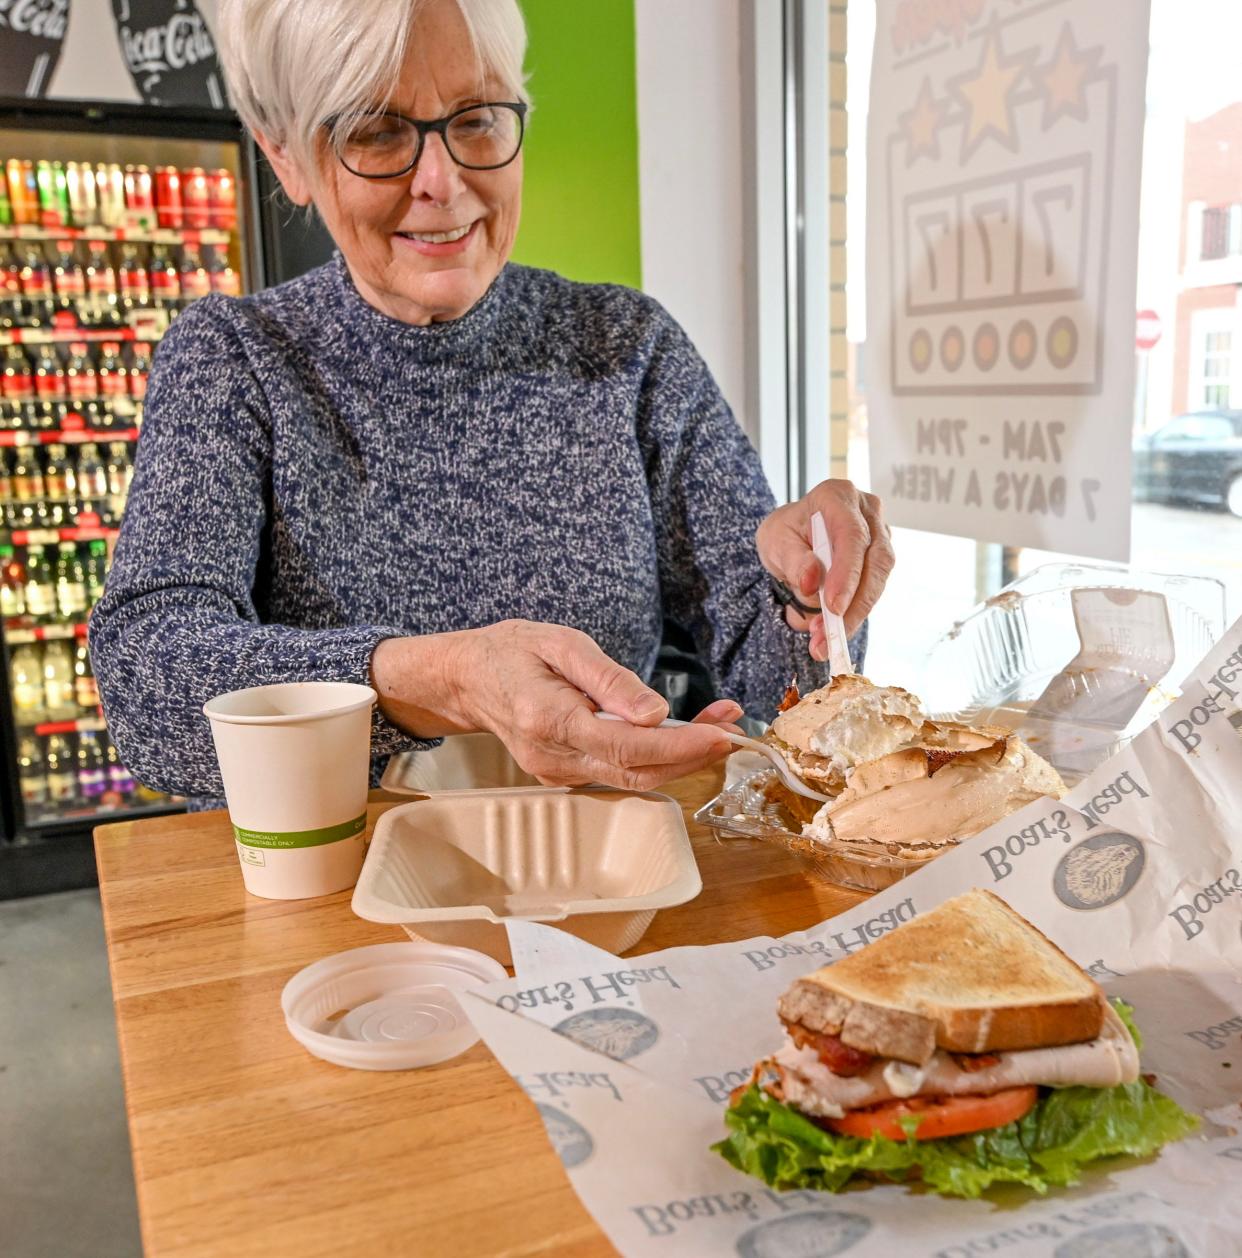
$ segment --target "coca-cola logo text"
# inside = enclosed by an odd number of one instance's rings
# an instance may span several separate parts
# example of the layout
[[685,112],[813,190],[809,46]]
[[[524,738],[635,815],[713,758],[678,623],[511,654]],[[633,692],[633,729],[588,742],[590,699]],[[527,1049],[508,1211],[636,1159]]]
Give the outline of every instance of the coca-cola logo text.
[[51,40],[63,40],[66,29],[69,0],[0,0],[0,27]]
[[199,14],[173,14],[166,26],[154,26],[142,31],[133,31],[124,26],[120,28],[121,41],[126,59],[133,73],[154,73],[180,69],[215,57],[215,50],[210,33]]

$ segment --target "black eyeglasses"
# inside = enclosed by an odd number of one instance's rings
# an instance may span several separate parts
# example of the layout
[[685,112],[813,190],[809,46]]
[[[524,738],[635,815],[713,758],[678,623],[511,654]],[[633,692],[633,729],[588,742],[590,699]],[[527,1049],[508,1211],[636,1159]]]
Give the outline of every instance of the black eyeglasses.
[[[390,110],[365,115],[352,122],[334,142],[338,158],[349,172],[367,179],[393,178],[411,172],[418,164],[429,132],[437,132],[450,156],[458,166],[473,170],[495,170],[514,161],[522,145],[527,104],[519,102],[488,102],[463,108],[436,120],[417,120]],[[325,124],[332,131],[337,130],[335,118]]]

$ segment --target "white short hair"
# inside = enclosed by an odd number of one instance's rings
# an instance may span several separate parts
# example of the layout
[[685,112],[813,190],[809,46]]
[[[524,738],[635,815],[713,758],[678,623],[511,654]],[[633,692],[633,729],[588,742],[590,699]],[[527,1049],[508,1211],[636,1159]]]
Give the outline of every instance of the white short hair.
[[[343,128],[357,115],[388,101],[397,83],[411,28],[424,0],[218,0],[217,41],[233,104],[245,125],[284,149],[313,180],[317,167],[319,129],[331,119]],[[528,100],[524,87],[525,25],[517,0],[454,0],[464,18],[481,74],[498,79],[514,100]]]

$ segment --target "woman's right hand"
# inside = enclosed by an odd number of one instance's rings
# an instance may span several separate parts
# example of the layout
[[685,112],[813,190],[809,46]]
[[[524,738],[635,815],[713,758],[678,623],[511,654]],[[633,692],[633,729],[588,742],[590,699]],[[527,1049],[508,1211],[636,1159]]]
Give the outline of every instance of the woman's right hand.
[[[713,727],[732,724],[742,711],[730,700],[716,701],[684,728],[655,728],[668,714],[667,702],[631,671],[611,660],[587,634],[565,627],[513,619],[477,630],[385,640],[372,655],[372,676],[384,715],[403,729],[422,737],[489,730],[501,739],[522,769],[547,785],[577,785],[593,782],[634,790],[648,790],[713,763],[731,750],[731,744]],[[613,713],[623,721],[601,721],[593,715],[598,709]]]

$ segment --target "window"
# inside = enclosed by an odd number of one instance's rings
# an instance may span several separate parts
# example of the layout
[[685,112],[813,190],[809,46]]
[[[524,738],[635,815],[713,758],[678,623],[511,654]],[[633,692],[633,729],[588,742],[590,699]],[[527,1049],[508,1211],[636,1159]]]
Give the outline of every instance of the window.
[[[1182,496],[1160,496],[1144,481],[1131,510],[1131,564],[1138,570],[1212,576],[1225,582],[1229,618],[1242,613],[1242,500],[1223,486],[1224,453],[1242,439],[1242,197],[1242,91],[1236,70],[1236,50],[1242,40],[1242,5],[1235,0],[1150,0],[1150,36],[1136,309],[1157,311],[1162,333],[1154,345],[1138,352],[1133,431],[1136,451],[1185,442],[1168,462],[1192,461],[1211,472],[1193,506]],[[894,530],[898,564],[872,619],[868,671],[876,680],[918,688],[930,645],[968,611],[973,601],[993,596],[1006,581],[1043,563],[1076,558],[1032,549],[1001,551],[992,538],[979,540],[904,528]],[[848,0],[848,76],[848,325],[852,343],[850,478],[884,497],[892,492],[885,467],[870,468],[868,390],[857,374],[862,341],[869,331],[864,289],[866,272],[868,95],[876,10],[875,0]]]
[[1208,406],[1228,406],[1230,401],[1231,372],[1232,354],[1231,349],[1232,333],[1228,331],[1210,332],[1205,336],[1202,361],[1203,384],[1201,402]]
[[1215,260],[1225,258],[1229,252],[1229,207],[1208,207],[1203,211],[1202,222],[1202,234],[1200,256],[1202,260]]

